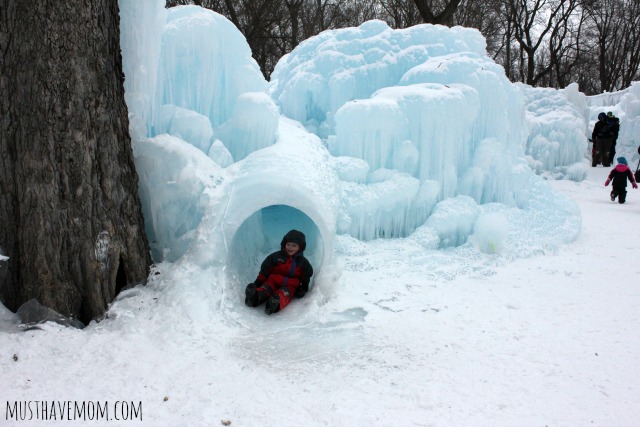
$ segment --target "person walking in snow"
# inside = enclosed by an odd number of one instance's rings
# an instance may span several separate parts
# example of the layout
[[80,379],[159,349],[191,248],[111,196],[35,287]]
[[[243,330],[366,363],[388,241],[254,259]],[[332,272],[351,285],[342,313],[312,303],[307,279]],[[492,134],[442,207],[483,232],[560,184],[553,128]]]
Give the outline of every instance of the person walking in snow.
[[619,118],[614,115],[610,110],[607,114],[607,125],[611,131],[612,140],[609,152],[609,163],[612,164],[614,160],[616,152],[616,146],[620,128],[620,122]]
[[638,188],[634,175],[629,168],[625,157],[618,157],[617,159],[618,163],[612,170],[609,175],[608,178],[605,182],[605,186],[608,186],[611,181],[612,183],[612,190],[610,194],[611,200],[614,202],[617,196],[618,202],[621,204],[625,203],[626,197],[626,193],[627,179],[631,182],[633,188],[636,189]]
[[592,133],[593,148],[592,149],[592,167],[594,167],[600,162],[605,167],[609,167],[610,163],[609,154],[613,138],[612,135],[612,130],[609,126],[607,120],[607,115],[603,112],[598,115],[598,120],[595,124]]
[[261,265],[260,271],[255,281],[247,285],[245,292],[245,304],[250,307],[257,307],[266,301],[265,312],[269,315],[277,312],[286,307],[294,296],[301,298],[307,293],[310,279],[313,274],[313,269],[310,263],[303,255],[306,245],[305,235],[297,230],[291,230],[282,238],[280,250],[267,256]]

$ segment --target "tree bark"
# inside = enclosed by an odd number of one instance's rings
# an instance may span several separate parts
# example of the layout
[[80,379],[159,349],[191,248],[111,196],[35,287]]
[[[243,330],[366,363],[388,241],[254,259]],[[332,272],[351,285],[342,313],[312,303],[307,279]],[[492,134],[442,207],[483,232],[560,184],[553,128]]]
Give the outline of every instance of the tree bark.
[[0,290],[0,300],[13,311],[32,298],[64,315],[77,317],[85,323],[101,315],[123,286],[146,281],[151,261],[141,211],[124,98],[122,62],[119,44],[119,20],[117,0],[82,0],[25,2],[21,0],[5,0],[0,10],[0,250],[10,258],[5,285]]

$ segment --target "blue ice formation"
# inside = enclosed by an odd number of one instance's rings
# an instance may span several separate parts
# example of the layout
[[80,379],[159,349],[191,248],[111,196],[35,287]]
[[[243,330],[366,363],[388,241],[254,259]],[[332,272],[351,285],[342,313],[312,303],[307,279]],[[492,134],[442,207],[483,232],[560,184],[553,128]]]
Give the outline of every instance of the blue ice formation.
[[[424,25],[394,31],[381,21],[369,21],[356,28],[326,31],[305,41],[278,63],[269,83],[262,76],[241,33],[222,16],[194,5],[165,9],[163,1],[148,2],[120,1],[125,87],[144,215],[155,262],[188,260],[205,268],[219,264],[234,281],[252,280],[262,256],[276,248],[284,232],[294,227],[306,232],[309,243],[307,253],[320,274],[332,262],[335,235],[343,233],[364,241],[380,238],[412,239],[427,250],[472,244],[478,251],[515,257],[544,252],[577,238],[581,216],[575,203],[553,191],[540,175],[547,170],[574,179],[582,179],[580,152],[586,148],[585,109],[576,87],[563,94],[537,91],[511,84],[500,67],[486,56],[484,39],[477,30]],[[560,109],[554,117],[545,120],[546,110]]]

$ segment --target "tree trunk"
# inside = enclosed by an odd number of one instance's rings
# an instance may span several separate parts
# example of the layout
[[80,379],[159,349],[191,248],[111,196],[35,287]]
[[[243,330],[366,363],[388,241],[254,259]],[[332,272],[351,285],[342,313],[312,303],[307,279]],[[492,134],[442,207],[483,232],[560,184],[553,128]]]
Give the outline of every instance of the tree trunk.
[[414,0],[414,2],[423,19],[424,23],[437,24],[445,25],[450,27],[453,26],[453,17],[461,1],[462,0],[447,0],[442,11],[436,15],[433,11],[431,7],[432,2],[428,0]]
[[299,32],[299,19],[300,11],[302,7],[302,0],[297,0],[293,1],[285,1],[285,4],[289,13],[291,24],[291,45],[290,50],[293,50],[299,43],[299,38],[298,40]]
[[15,311],[21,304],[33,298],[64,315],[77,317],[85,323],[101,315],[123,286],[146,281],[151,262],[141,211],[128,127],[128,119],[124,96],[122,62],[119,44],[119,20],[117,0],[82,0],[26,2],[22,0],[6,0],[0,10],[0,251],[10,258],[5,285],[0,290],[0,298],[7,307]]

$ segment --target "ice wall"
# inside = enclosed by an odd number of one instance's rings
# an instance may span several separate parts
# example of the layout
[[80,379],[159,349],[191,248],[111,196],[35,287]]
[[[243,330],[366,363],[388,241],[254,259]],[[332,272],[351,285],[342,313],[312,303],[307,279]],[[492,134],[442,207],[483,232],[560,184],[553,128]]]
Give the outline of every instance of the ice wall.
[[211,205],[217,198],[211,195],[227,178],[227,173],[200,150],[183,140],[173,136],[165,134],[148,139],[143,135],[137,135],[133,140],[134,158],[139,178],[140,194],[146,230],[152,252],[152,256],[155,262],[166,261],[173,262],[179,259],[188,251],[197,235],[197,230],[203,217],[216,207]]
[[[263,255],[278,248],[283,234],[293,227],[305,232],[309,241],[307,254],[319,272],[331,256],[337,208],[325,205],[330,197],[317,192],[317,184],[326,183],[333,199],[337,197],[336,185],[325,176],[336,174],[327,161],[328,153],[315,136],[295,130],[296,126],[282,122],[276,105],[266,93],[266,84],[243,37],[231,23],[216,13],[192,5],[164,10],[164,2],[122,3],[123,60],[130,76],[127,87],[130,125],[144,215],[154,260],[174,262],[187,258],[196,260],[204,269],[226,258],[230,271],[246,280],[256,273]],[[286,127],[288,135],[279,136],[280,126]],[[277,143],[279,148],[260,151]],[[242,160],[253,153],[252,159]]]
[[265,92],[249,92],[239,95],[235,103],[232,116],[216,130],[216,137],[223,141],[235,160],[244,159],[248,154],[271,145],[275,142],[278,136],[279,112],[275,104]]
[[306,254],[320,275],[324,266],[332,261],[338,207],[337,176],[329,160],[329,153],[318,138],[302,129],[300,125],[285,119],[281,121],[282,136],[275,145],[253,153],[243,160],[223,169],[202,152],[181,139],[164,134],[153,138],[135,138],[134,155],[140,179],[141,196],[148,234],[155,260],[174,262],[186,256],[204,268],[222,264],[233,279],[232,284],[247,283],[255,278],[262,260],[268,254],[278,249],[283,235],[292,228],[303,230],[307,238]]
[[[329,139],[329,147],[333,155],[356,157],[364,159],[372,169],[391,168],[408,173],[421,180],[430,179],[445,181],[449,174],[455,180],[455,169],[468,167],[472,151],[471,130],[480,112],[480,100],[477,92],[468,86],[458,85],[447,86],[431,83],[381,89],[369,99],[347,102],[336,114],[336,134]],[[445,197],[451,196],[454,190],[447,186]]]
[[168,9],[166,22],[162,34],[162,46],[158,79],[159,105],[170,104],[193,110],[209,118],[213,127],[217,127],[231,117],[236,100],[242,93],[265,91],[267,85],[256,63],[252,58],[250,49],[244,38],[231,22],[222,16],[206,9],[195,6],[181,6]]
[[[476,141],[491,137],[503,142],[510,156],[521,156],[523,136],[523,98],[505,76],[503,68],[488,58],[484,52],[462,51],[460,52],[432,57],[421,64],[417,64],[405,73],[399,84],[407,85],[432,82],[447,86],[454,85],[463,85],[474,90],[478,99],[478,111],[476,120],[470,126],[470,138]],[[444,115],[460,120],[469,113],[455,108],[443,111],[434,110],[436,114],[440,117]],[[426,114],[433,115],[434,111],[430,109]],[[443,132],[452,130],[448,129]]]
[[529,132],[525,152],[529,165],[537,173],[553,179],[566,178],[578,181],[586,178],[589,165],[585,157],[587,153],[588,143],[586,130],[589,122],[589,109],[586,102],[586,96],[579,92],[577,84],[572,84],[562,90],[547,88],[535,88],[522,84],[515,84],[525,96],[526,118]]
[[590,108],[609,107],[614,106],[620,103],[623,97],[629,92],[630,88],[629,88],[614,92],[606,92],[601,94],[589,96],[587,98],[587,103]]
[[407,71],[431,57],[460,52],[471,52],[482,56],[485,52],[485,41],[478,31],[456,27],[451,29],[441,26],[421,25],[394,31],[381,21],[373,20],[364,23],[358,27],[324,32],[300,43],[292,53],[282,58],[274,69],[270,86],[270,93],[285,115],[301,122],[324,138],[333,133],[334,125],[333,116],[340,107],[350,100],[368,98],[379,88],[397,85]]
[[620,146],[620,151],[622,154],[635,153],[640,145],[640,82],[633,82],[631,87],[628,89],[628,93],[623,97],[618,105],[619,115],[622,116],[621,120],[623,121],[621,125],[619,142]]
[[[579,213],[570,202],[556,195],[525,163],[527,132],[524,93],[507,80],[501,68],[485,56],[484,40],[476,30],[425,25],[394,31],[380,21],[367,22],[359,27],[325,32],[304,42],[279,63],[268,90],[243,37],[225,18],[194,5],[170,9],[160,35],[153,114],[132,112],[131,128],[145,216],[155,261],[190,262],[202,268],[220,267],[235,285],[253,279],[262,256],[277,248],[282,235],[291,228],[302,228],[309,240],[307,255],[320,271],[332,257],[335,233],[349,234],[363,240],[382,238],[409,238],[427,250],[474,243],[480,251],[531,253],[574,239],[580,229]],[[524,245],[512,237],[524,230],[532,235]],[[140,60],[138,55],[125,54],[125,62]],[[147,36],[158,40],[158,32],[146,31]]]
[[192,110],[181,108],[171,104],[166,104],[161,106],[157,115],[154,126],[155,131],[158,135],[167,134],[177,137],[187,142],[207,154],[213,142],[213,130],[209,118]]
[[266,93],[267,83],[261,73],[242,34],[225,18],[209,10],[194,6],[184,6],[164,9],[164,1],[142,1],[120,1],[121,41],[125,79],[125,96],[131,119],[144,126],[146,135],[151,137],[165,133],[181,138],[208,154],[215,141],[219,141],[237,162],[249,153],[272,144],[277,140],[278,109]]
[[381,237],[405,237],[425,222],[440,201],[461,195],[467,195],[480,204],[492,202],[514,204],[516,199],[513,193],[519,189],[510,184],[510,170],[524,156],[524,98],[505,76],[502,68],[486,57],[484,40],[476,30],[423,25],[404,30],[392,30],[383,22],[371,21],[359,27],[326,32],[303,43],[277,65],[269,91],[284,113],[301,121],[311,130],[326,138],[330,153],[340,159],[341,175],[350,162],[364,161],[368,169],[366,175],[356,180],[348,177],[341,182],[342,203],[338,223],[338,230],[365,240]]
[[120,43],[123,59],[123,69],[125,76],[125,99],[128,107],[129,113],[141,118],[145,128],[149,129],[153,126],[156,103],[156,94],[161,46],[161,34],[166,18],[167,12],[164,6],[165,0],[134,1],[128,0],[119,0],[120,20]]
[[[571,124],[538,120],[530,154],[526,156],[530,116],[543,115],[535,106],[525,113],[526,94],[507,79],[502,68],[486,56],[484,38],[474,29],[419,25],[405,30],[392,30],[383,22],[371,21],[358,27],[325,32],[304,42],[277,64],[269,90],[284,114],[302,122],[306,127],[326,140],[340,178],[341,203],[337,231],[365,240],[383,237],[404,237],[416,233],[438,239],[437,247],[460,245],[467,241],[477,218],[486,218],[484,206],[497,203],[509,210],[543,209],[541,205],[529,203],[527,198],[532,182],[521,175],[527,171],[525,157],[534,165],[560,171],[571,179],[581,179],[587,171],[580,161],[585,152],[584,111],[576,107],[581,101],[576,89],[555,103],[567,111],[560,120],[571,118]],[[562,209],[571,223],[576,210]],[[456,209],[469,215],[451,215]],[[534,185],[544,189],[544,182]],[[550,195],[547,200],[558,202]],[[576,232],[579,226],[569,228]]]
[[[386,88],[375,93],[370,99],[349,102],[336,112],[336,135],[329,138],[329,147],[333,155],[364,159],[372,171],[363,184],[343,184],[343,210],[340,230],[366,240],[378,237],[400,237],[406,235],[425,221],[436,202],[456,195],[458,190],[458,177],[469,167],[473,150],[470,130],[478,116],[480,103],[476,91],[467,86],[459,85],[446,86],[432,83]],[[465,112],[461,115],[451,114],[455,112]]]

